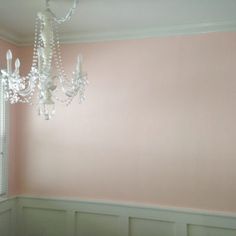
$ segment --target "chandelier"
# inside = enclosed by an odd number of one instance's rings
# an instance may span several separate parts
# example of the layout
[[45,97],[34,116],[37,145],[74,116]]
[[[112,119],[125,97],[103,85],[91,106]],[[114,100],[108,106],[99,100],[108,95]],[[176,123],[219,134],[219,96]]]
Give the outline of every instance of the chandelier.
[[[20,76],[20,61],[17,57],[15,61],[14,70],[12,67],[13,56],[10,50],[6,53],[7,68],[0,71],[0,81],[3,88],[5,100],[10,102],[11,104],[18,103],[24,103],[35,104],[38,110],[38,114],[48,121],[55,114],[55,100],[69,105],[75,96],[78,94],[81,103],[84,99],[84,93],[87,83],[87,77],[82,71],[82,57],[78,56],[76,67],[72,74],[72,78],[68,78],[62,65],[62,58],[58,30],[58,26],[63,23],[70,20],[77,6],[78,0],[74,0],[73,5],[65,17],[61,18],[57,17],[50,8],[50,0],[46,0],[46,9],[43,11],[37,14],[35,26],[35,38],[33,52],[33,59],[31,68],[29,74],[26,76]],[[37,99],[37,103],[33,102],[36,93]]]

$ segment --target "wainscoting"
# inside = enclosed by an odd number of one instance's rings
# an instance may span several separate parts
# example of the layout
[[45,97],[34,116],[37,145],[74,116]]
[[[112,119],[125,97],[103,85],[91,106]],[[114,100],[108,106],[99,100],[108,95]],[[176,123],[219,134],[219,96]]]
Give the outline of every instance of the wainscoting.
[[152,206],[146,206],[127,204],[123,204],[104,202],[82,201],[72,200],[30,197],[18,197],[0,201],[0,236],[236,236],[236,214],[229,214],[211,213],[178,209],[163,208],[159,208]]
[[[194,211],[177,209],[161,208],[150,206],[142,206],[138,205],[103,202],[82,201],[29,197],[16,197],[17,219],[17,232],[16,236],[236,236],[236,215],[211,213]],[[6,223],[1,224],[11,225],[9,209],[5,208],[5,215],[1,215]],[[0,226],[1,227],[6,227],[5,232],[7,232],[8,226]],[[10,235],[9,233],[4,235],[0,233],[1,236]]]
[[6,199],[4,200],[0,199],[0,236],[13,236],[15,235],[16,217],[16,211],[15,198],[13,199]]

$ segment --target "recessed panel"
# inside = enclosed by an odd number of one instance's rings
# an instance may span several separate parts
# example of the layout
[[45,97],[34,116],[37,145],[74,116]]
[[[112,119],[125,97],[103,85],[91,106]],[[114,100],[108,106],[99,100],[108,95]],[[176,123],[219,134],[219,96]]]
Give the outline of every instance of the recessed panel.
[[9,209],[8,211],[2,212],[0,212],[0,235],[3,236],[10,236],[11,222],[11,212]]
[[232,229],[222,228],[215,227],[211,227],[195,225],[188,225],[188,236],[236,236],[236,230]]
[[84,213],[78,212],[76,215],[76,236],[116,236],[120,235],[119,232],[119,218],[116,216],[104,214],[88,213]]
[[175,226],[173,222],[162,221],[156,220],[144,219],[134,218],[130,218],[129,224],[130,222],[129,231],[129,236],[175,236]]
[[65,236],[66,234],[66,214],[64,211],[56,210],[45,209],[29,208],[24,208],[23,211],[24,224],[23,226],[24,236]]

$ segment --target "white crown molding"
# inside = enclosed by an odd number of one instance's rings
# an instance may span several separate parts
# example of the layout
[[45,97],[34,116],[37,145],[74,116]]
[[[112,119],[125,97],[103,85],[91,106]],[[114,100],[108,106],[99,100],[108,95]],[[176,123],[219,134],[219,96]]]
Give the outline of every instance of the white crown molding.
[[[117,40],[140,39],[158,37],[172,36],[183,35],[190,35],[207,33],[216,32],[229,32],[236,31],[236,21],[231,21],[229,22],[202,23],[196,24],[192,24],[180,25],[164,27],[148,28],[144,29],[134,29],[109,32],[83,32],[68,34],[61,34],[60,36],[61,42],[66,44],[71,43],[89,43],[94,42],[113,41]],[[31,45],[34,40],[32,37],[20,37],[20,36],[8,31],[0,29],[0,38],[14,44],[18,46],[27,46]]]
[[22,37],[17,36],[17,35],[10,31],[0,28],[0,39],[15,45],[18,46],[20,46],[22,39]]
[[198,24],[180,25],[168,27],[151,28],[135,30],[126,30],[122,31],[104,32],[85,33],[75,34],[61,35],[61,43],[80,43],[99,42],[108,41],[121,40],[136,39],[140,39],[158,37],[172,36],[183,35],[190,35],[206,33],[215,32],[219,32],[236,31],[236,22],[227,22],[223,23],[206,23]]

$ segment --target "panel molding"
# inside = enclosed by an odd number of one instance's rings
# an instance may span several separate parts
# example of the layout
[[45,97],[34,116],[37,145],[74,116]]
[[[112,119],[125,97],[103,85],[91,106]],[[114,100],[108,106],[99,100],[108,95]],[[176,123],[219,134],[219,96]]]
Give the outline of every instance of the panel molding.
[[[58,211],[64,211],[66,216],[65,223],[65,228],[66,236],[107,236],[111,231],[114,236],[151,236],[155,235],[172,236],[203,236],[198,233],[207,232],[219,233],[226,232],[225,236],[231,236],[232,232],[236,231],[236,214],[223,212],[213,212],[196,210],[179,208],[162,207],[149,205],[103,201],[92,201],[71,199],[53,198],[44,198],[28,196],[19,196],[17,199],[18,218],[23,217],[18,223],[21,227],[17,227],[20,233],[19,236],[24,236],[22,227],[25,221],[23,212],[25,208],[35,209],[37,214],[37,209],[43,209],[47,212]],[[168,224],[173,227],[173,232],[168,228]],[[76,230],[78,222],[82,228]],[[33,232],[37,235],[40,235],[40,232]],[[133,221],[133,229],[131,226],[131,221]],[[148,233],[146,229],[150,229]],[[78,217],[80,214],[82,218]],[[52,227],[58,227],[56,225]]]
[[236,236],[236,214],[224,212],[213,212],[189,209],[165,207],[158,206],[104,201],[94,201],[70,199],[37,197],[27,196],[19,196],[13,198],[0,200],[0,235],[9,236],[29,236],[25,233],[36,236],[56,236],[60,235],[67,236],[110,236],[111,232],[115,236],[154,236],[158,235],[167,236],[229,236]]
[[0,235],[9,236],[15,236],[16,230],[15,232],[16,222],[16,207],[15,198],[3,199],[0,198]]

